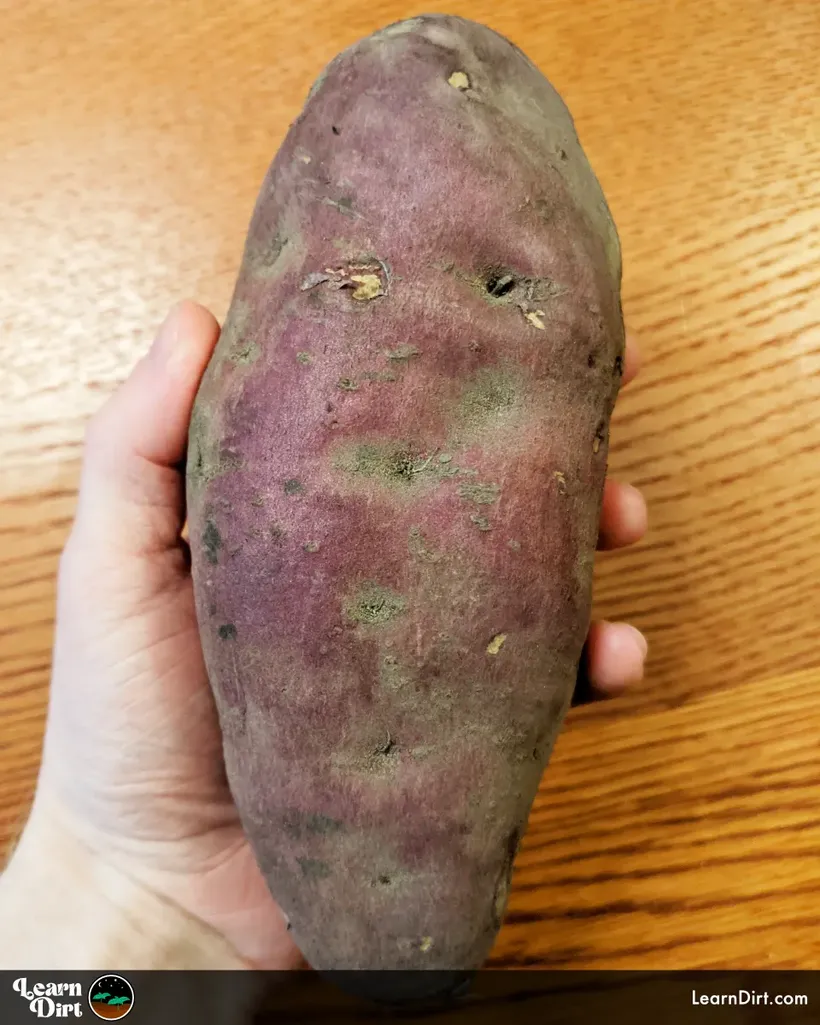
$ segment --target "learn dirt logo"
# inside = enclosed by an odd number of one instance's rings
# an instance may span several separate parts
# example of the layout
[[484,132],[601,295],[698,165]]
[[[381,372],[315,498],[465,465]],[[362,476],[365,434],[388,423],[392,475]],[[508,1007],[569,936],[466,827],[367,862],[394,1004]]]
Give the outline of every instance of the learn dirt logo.
[[134,998],[134,991],[129,982],[121,976],[114,974],[108,974],[97,979],[90,988],[88,995],[88,1002],[93,1012],[97,1017],[110,1020],[123,1018],[128,1014],[133,1006]]

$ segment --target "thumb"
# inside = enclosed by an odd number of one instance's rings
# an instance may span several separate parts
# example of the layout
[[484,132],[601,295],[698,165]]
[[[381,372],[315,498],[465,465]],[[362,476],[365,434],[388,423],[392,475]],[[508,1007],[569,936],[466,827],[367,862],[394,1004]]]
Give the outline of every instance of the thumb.
[[185,515],[184,482],[181,465],[185,455],[189,423],[196,392],[219,335],[219,324],[206,309],[187,300],[173,308],[159,329],[149,352],[90,422],[86,432],[75,532],[97,541],[103,540],[121,553],[144,555],[177,546]]

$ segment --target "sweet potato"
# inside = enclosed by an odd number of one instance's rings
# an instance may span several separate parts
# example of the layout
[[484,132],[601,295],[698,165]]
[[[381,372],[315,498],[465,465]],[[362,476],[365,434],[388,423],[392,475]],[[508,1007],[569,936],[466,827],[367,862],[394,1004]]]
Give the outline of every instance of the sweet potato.
[[485,960],[504,916],[513,861],[542,772],[567,709],[589,620],[591,581],[607,456],[609,419],[620,381],[623,353],[620,244],[608,209],[561,98],[520,50],[490,29],[452,16],[424,16],[388,27],[340,54],[319,78],[268,172],[254,211],[233,302],[194,407],[188,455],[188,504],[197,608],[204,650],[220,717],[229,780],[259,864],[314,968],[474,968]]

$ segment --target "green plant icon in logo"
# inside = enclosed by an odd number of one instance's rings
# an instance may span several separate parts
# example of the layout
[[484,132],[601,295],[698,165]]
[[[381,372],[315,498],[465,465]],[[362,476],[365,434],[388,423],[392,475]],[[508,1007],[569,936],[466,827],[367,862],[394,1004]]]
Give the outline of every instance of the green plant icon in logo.
[[121,976],[110,974],[96,980],[89,991],[88,998],[89,1005],[94,1014],[99,1018],[111,1020],[122,1018],[130,1012],[134,1001],[134,993],[131,984]]

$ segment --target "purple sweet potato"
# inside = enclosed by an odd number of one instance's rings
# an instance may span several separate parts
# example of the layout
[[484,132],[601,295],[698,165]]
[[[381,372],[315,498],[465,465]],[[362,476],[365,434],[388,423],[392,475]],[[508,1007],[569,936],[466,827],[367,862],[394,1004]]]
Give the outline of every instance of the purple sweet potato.
[[589,620],[592,567],[607,459],[609,418],[620,382],[623,353],[619,241],[607,206],[560,96],[520,50],[491,30],[457,17],[425,16],[388,27],[340,54],[318,80],[268,172],[255,208],[232,304],[194,407],[188,458],[188,500],[198,618],[222,728],[229,781],[260,865],[307,959],[315,968],[474,968],[485,960],[503,919],[515,850],[571,696]]

